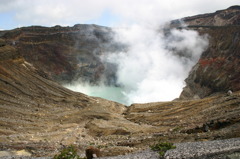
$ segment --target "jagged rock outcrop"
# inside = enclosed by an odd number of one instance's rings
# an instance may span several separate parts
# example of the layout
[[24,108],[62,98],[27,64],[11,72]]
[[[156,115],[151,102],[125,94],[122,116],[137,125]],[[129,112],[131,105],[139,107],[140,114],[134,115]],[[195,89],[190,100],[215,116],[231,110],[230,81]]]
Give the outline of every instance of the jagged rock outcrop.
[[217,27],[205,28],[199,32],[209,34],[209,46],[207,50],[203,53],[198,63],[194,66],[186,80],[186,86],[183,90],[180,97],[181,99],[192,98],[203,98],[212,94],[220,92],[225,92],[225,93],[229,90],[236,91],[240,90],[240,84],[239,86],[240,76],[240,59],[239,54],[240,46],[239,42],[240,38],[240,26],[228,26],[227,28],[223,27]]
[[225,26],[240,25],[240,6],[236,5],[237,6],[232,6],[224,10],[220,10],[215,12],[216,13],[210,13],[204,14],[188,17],[183,18],[180,20],[175,20],[171,22],[171,25],[174,26],[179,26],[181,22],[183,22],[189,26]]
[[114,80],[114,67],[109,67],[101,62],[100,57],[103,53],[116,50],[120,48],[118,44],[112,42],[112,35],[113,33],[110,28],[94,25],[81,25],[79,24],[72,27],[66,27],[56,26],[51,28],[47,27],[35,26],[19,28],[13,30],[0,32],[1,38],[5,39],[8,44],[17,49],[20,54],[29,62],[34,65],[37,69],[40,69],[47,73],[50,78],[61,83],[68,83],[74,80],[78,80],[87,81],[91,83],[97,83],[103,75],[109,81]]
[[199,15],[191,17],[183,18],[183,20],[187,25],[206,26],[223,26],[236,25],[240,25],[240,6],[232,6],[227,9],[223,10],[217,11],[214,13]]
[[[212,94],[220,92],[226,92],[229,90],[236,91],[240,90],[240,84],[239,86],[240,76],[240,58],[239,54],[240,46],[239,39],[240,41],[240,6],[235,6],[227,9],[210,14],[191,17],[183,19],[189,25],[188,28],[196,30],[202,34],[207,34],[209,38],[209,45],[206,51],[202,55],[198,63],[194,66],[186,80],[186,86],[180,96],[180,99],[199,98],[203,98]],[[225,13],[226,17],[221,20],[221,23],[213,20],[215,16],[216,17],[220,17]],[[214,23],[208,23],[205,21],[210,21],[211,18]],[[197,24],[194,22],[199,20],[202,23]],[[227,16],[228,14],[232,16]],[[202,24],[206,24],[205,26]]]

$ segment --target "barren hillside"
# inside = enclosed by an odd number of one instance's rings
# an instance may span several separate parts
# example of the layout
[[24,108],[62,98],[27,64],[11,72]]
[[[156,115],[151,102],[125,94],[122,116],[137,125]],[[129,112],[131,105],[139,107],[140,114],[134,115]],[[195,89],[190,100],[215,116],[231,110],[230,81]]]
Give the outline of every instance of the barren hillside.
[[[86,68],[85,72],[81,69],[72,69],[78,64],[73,62],[76,54],[67,53],[69,48],[73,50],[73,39],[66,40],[67,34],[72,34],[75,30],[67,31],[58,26],[50,29],[38,27],[22,28],[16,30],[1,32],[0,51],[0,150],[20,150],[24,149],[34,156],[54,156],[62,147],[72,144],[79,148],[79,153],[84,154],[84,150],[91,144],[101,148],[104,156],[123,154],[147,148],[160,140],[172,142],[197,141],[202,141],[240,137],[240,115],[239,58],[239,26],[192,26],[188,28],[197,30],[202,34],[209,34],[210,46],[203,54],[198,62],[194,67],[186,81],[187,85],[179,99],[174,101],[140,104],[134,104],[128,107],[118,103],[99,98],[90,97],[86,95],[68,90],[57,83],[71,79],[77,75],[86,73],[88,78],[96,77],[100,65],[95,60],[94,65],[89,64],[90,69]],[[92,53],[85,56],[80,51],[86,48],[78,48],[79,53],[76,57],[91,61],[97,57],[96,53],[91,60]],[[45,61],[52,55],[55,60]],[[110,39],[99,38],[105,43]],[[94,48],[95,43],[91,43],[90,49]],[[64,39],[64,43],[62,44],[58,39]],[[83,36],[81,41],[88,42]],[[226,94],[231,89],[234,93]],[[72,77],[71,70],[75,71]],[[98,41],[96,45],[103,44]],[[93,74],[87,74],[92,70]],[[71,43],[71,47],[67,45]]]

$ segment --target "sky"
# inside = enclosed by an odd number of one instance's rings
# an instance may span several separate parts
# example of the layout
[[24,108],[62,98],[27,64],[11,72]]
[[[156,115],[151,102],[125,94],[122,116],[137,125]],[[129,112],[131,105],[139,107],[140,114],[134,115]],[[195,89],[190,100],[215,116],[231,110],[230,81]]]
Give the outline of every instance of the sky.
[[18,27],[35,25],[48,26],[60,25],[65,26],[72,26],[75,24],[96,24],[98,25],[115,27],[121,25],[126,25],[146,23],[152,25],[164,22],[173,19],[204,13],[215,12],[216,10],[225,9],[233,5],[240,5],[240,0],[163,0],[1,0],[0,13],[0,29],[3,30],[13,29]]

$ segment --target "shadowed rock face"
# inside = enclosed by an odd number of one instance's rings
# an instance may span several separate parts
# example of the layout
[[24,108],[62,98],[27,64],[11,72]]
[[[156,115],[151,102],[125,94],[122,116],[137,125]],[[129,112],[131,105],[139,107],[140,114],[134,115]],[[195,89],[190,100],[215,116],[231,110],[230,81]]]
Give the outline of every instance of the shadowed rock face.
[[[129,107],[113,102],[99,98],[95,98],[71,91],[56,83],[52,79],[62,82],[69,81],[79,77],[95,79],[97,73],[103,73],[99,70],[105,67],[99,60],[99,56],[106,45],[110,45],[109,49],[118,49],[119,45],[108,43],[111,39],[108,35],[110,29],[96,26],[82,25],[77,25],[71,28],[64,28],[57,26],[52,28],[38,27],[30,27],[1,32],[0,49],[0,150],[18,150],[25,149],[35,156],[52,156],[65,145],[75,144],[82,154],[89,145],[100,145],[103,156],[122,154],[146,148],[160,140],[174,142],[211,140],[227,138],[240,137],[240,116],[239,65],[239,26],[214,26],[210,27],[194,26],[188,27],[198,31],[202,34],[208,34],[210,43],[208,48],[194,67],[186,81],[187,85],[180,98],[185,99],[199,97],[204,99],[186,100],[140,104],[134,104]],[[230,96],[224,93],[228,89],[234,90]],[[93,27],[91,34],[85,31]],[[83,61],[80,65],[78,60]]]
[[199,29],[201,33],[207,33],[209,36],[209,46],[207,50],[203,53],[198,63],[194,66],[189,75],[187,79],[185,80],[187,85],[183,90],[182,95],[179,97],[183,99],[188,98],[193,98],[195,97],[202,98],[218,92],[226,92],[229,90],[236,91],[240,90],[240,84],[239,86],[240,76],[240,63],[239,52],[240,46],[239,42],[240,38],[240,26],[231,26],[227,27],[213,27],[205,28],[202,30]]
[[[113,33],[110,28],[93,25],[76,25],[73,27],[64,27],[56,26],[52,28],[36,26],[20,28],[9,31],[5,31],[1,32],[2,38],[6,40],[8,44],[17,49],[22,56],[35,67],[42,70],[47,73],[50,78],[61,83],[72,82],[70,81],[80,79],[83,81],[88,81],[92,83],[97,83],[100,79],[106,73],[105,69],[106,65],[101,62],[100,57],[103,53],[116,50],[120,47],[116,44],[112,43],[112,35]],[[111,71],[116,71],[114,70],[108,69],[106,77],[111,79],[113,74]]]
[[[222,11],[218,11],[212,14],[202,15],[184,19],[189,26],[188,27],[192,29],[196,30],[202,34],[207,34],[209,37],[209,46],[207,50],[203,53],[199,61],[193,68],[186,80],[186,86],[180,96],[181,99],[198,98],[202,98],[218,92],[226,92],[229,90],[236,91],[240,90],[240,84],[239,86],[240,76],[240,58],[239,54],[240,46],[239,39],[240,41],[240,28],[239,24],[240,12],[240,7],[236,6]],[[223,14],[229,14],[233,16],[228,18],[228,16],[223,19],[221,24],[215,23],[210,26],[204,26],[201,24],[195,24],[194,21],[195,20],[201,19],[205,25],[205,20],[216,17],[216,16],[220,16]]]

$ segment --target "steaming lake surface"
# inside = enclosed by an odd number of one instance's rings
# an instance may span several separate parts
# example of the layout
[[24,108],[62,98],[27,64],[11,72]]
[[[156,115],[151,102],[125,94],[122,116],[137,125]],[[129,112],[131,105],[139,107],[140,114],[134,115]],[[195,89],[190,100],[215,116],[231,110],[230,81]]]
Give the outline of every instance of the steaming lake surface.
[[127,101],[126,96],[125,96],[121,87],[107,86],[94,86],[86,84],[69,84],[64,86],[65,87],[69,89],[74,91],[79,92],[86,94],[90,96],[99,97],[113,101],[124,104],[128,105],[129,103]]
[[116,76],[116,84],[123,87],[107,86],[103,84],[105,79],[109,79],[103,74],[102,84],[96,85],[90,85],[88,81],[83,83],[80,79],[67,86],[66,87],[72,90],[92,96],[99,97],[125,104],[125,105],[129,105],[133,103],[146,103],[172,100],[179,97],[183,87],[185,86],[184,80],[188,77],[189,72],[199,59],[202,53],[208,47],[208,37],[192,30],[182,30],[172,29],[167,36],[160,34],[158,29],[157,33],[155,29],[142,26],[131,26],[133,27],[118,29],[115,30],[116,34],[114,38],[117,43],[126,45],[128,49],[114,52],[108,52],[101,56],[101,63],[112,64],[106,67],[116,66],[115,74]]

